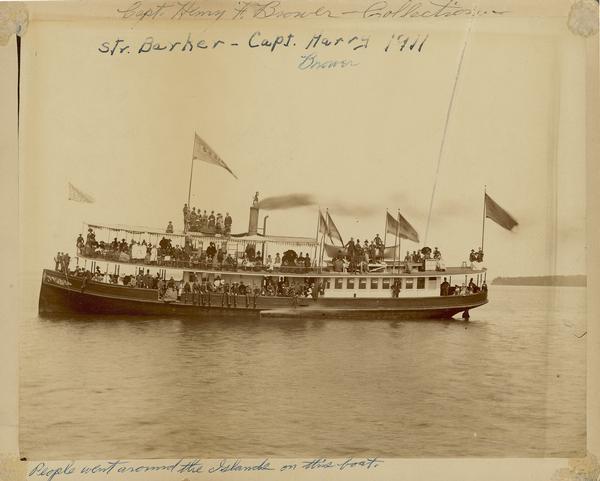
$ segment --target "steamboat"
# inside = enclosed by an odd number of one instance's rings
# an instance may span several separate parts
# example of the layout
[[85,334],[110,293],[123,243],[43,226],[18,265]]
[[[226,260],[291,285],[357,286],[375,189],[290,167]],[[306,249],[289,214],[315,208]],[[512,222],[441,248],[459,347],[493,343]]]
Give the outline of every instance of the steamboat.
[[[455,267],[447,267],[439,250],[423,247],[400,260],[400,245],[402,238],[419,244],[419,234],[398,211],[396,218],[387,211],[384,241],[377,235],[371,243],[344,242],[328,211],[324,215],[319,209],[316,237],[292,237],[267,235],[265,215],[261,231],[259,224],[262,203],[256,194],[249,210],[248,230],[240,234],[231,234],[231,218],[202,214],[190,208],[194,159],[221,167],[237,178],[229,166],[195,133],[187,203],[184,207],[184,228],[176,232],[170,222],[165,230],[118,225],[86,224],[77,241],[77,254],[73,257],[58,253],[54,269],[43,269],[39,303],[40,314],[71,313],[115,315],[189,316],[199,318],[321,317],[365,320],[372,319],[451,319],[460,314],[463,319],[469,319],[471,310],[487,303],[486,269],[482,267],[485,224],[487,217],[509,231],[519,224],[484,191],[482,237],[479,252],[472,250],[468,260]],[[75,189],[73,200],[86,200],[86,196]],[[394,240],[387,248],[388,238]],[[87,239],[82,237],[87,227]]]
[[262,231],[259,225],[260,207],[256,196],[250,210],[248,231],[242,234],[219,233],[213,228],[192,230],[186,222],[183,231],[140,228],[120,225],[87,224],[87,241],[80,236],[75,257],[59,256],[54,269],[43,270],[39,304],[40,314],[76,313],[108,315],[188,316],[199,318],[323,317],[364,320],[375,319],[411,320],[416,319],[450,319],[458,314],[468,320],[470,310],[487,303],[486,269],[472,262],[456,267],[446,267],[440,255],[431,255],[431,249],[422,248],[415,259],[409,255],[400,261],[398,232],[410,227],[398,212],[397,219],[386,213],[386,232],[396,233],[394,245],[386,248],[384,242],[377,247],[377,255],[354,262],[348,246],[325,244],[326,237],[342,241],[330,215],[319,212],[317,235],[313,237],[268,236],[264,217]]

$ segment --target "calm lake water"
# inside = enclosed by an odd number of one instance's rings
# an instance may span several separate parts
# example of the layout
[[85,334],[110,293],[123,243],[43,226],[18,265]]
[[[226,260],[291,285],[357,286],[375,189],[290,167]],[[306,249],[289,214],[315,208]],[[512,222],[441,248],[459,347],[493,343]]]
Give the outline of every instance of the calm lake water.
[[471,322],[423,321],[418,322],[298,320],[239,321],[100,318],[22,319],[21,332],[20,440],[22,455],[30,459],[91,458],[200,457],[319,456],[376,455],[383,457],[454,456],[576,456],[585,454],[585,288],[562,288],[491,286],[489,304],[471,312]]

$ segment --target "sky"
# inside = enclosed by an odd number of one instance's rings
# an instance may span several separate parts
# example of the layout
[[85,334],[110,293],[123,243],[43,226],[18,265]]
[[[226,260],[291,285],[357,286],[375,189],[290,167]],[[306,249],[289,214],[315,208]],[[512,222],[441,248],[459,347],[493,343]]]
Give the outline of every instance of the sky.
[[[460,265],[471,249],[481,246],[483,189],[516,218],[520,225],[511,233],[488,220],[485,229],[486,264],[491,275],[585,274],[584,44],[551,21],[528,28],[509,29],[492,20],[480,20],[469,34],[438,169],[438,160],[448,108],[467,23],[432,27],[415,23],[402,32],[411,36],[430,34],[421,53],[384,52],[383,47],[399,27],[385,24],[305,24],[294,29],[297,48],[226,48],[189,53],[184,52],[108,55],[97,51],[103,42],[121,38],[137,47],[150,35],[157,41],[220,38],[245,45],[256,26],[244,23],[114,24],[67,25],[61,22],[33,22],[23,44],[21,151],[21,228],[25,245],[24,269],[32,275],[51,263],[55,251],[71,249],[84,221],[163,227],[172,219],[177,229],[182,227],[181,209],[187,198],[194,131],[210,145],[239,177],[210,164],[195,163],[191,206],[232,214],[234,233],[247,231],[248,212],[255,190],[261,198],[302,192],[315,198],[318,205],[260,213],[268,216],[269,234],[315,236],[318,208],[328,208],[344,239],[383,237],[386,211],[399,212],[418,230],[423,243],[402,242],[402,251],[427,245],[440,247],[448,265]],[[316,32],[333,37],[370,36],[368,48],[354,51],[343,45],[337,50],[317,49],[320,59],[351,59],[356,66],[323,70],[302,70],[297,67],[304,45]],[[68,182],[96,199],[91,205],[68,200]],[[260,25],[261,39],[290,33],[280,23]],[[425,239],[430,200],[436,186],[429,231]]]

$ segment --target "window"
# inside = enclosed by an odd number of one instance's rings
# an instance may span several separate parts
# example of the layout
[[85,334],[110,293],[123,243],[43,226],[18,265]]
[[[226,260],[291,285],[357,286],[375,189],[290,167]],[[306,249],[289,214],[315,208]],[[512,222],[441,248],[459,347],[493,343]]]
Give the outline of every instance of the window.
[[366,278],[359,278],[359,289],[366,289],[366,285],[367,283]]
[[343,279],[341,278],[335,278],[335,289],[341,289],[343,286]]
[[355,282],[354,278],[347,278],[347,280],[346,287],[349,289],[354,289],[355,287]]
[[373,289],[378,289],[379,287],[379,278],[371,278],[370,288]]
[[390,287],[390,278],[383,278],[382,281],[382,288],[385,289],[389,289]]
[[331,280],[330,278],[326,278],[325,277],[324,282],[326,289],[330,289],[331,287]]
[[414,279],[410,278],[408,279],[406,279],[406,283],[405,288],[408,289],[413,289],[414,281]]
[[424,289],[425,287],[425,279],[424,277],[420,277],[418,278],[417,279],[417,289]]

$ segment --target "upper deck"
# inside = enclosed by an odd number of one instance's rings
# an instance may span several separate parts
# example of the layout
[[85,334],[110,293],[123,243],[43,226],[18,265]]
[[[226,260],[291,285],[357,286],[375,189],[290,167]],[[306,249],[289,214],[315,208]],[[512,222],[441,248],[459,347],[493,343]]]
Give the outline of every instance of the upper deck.
[[[78,240],[76,261],[78,266],[95,272],[99,269],[104,272],[137,272],[141,268],[158,268],[166,274],[182,277],[185,272],[220,275],[234,274],[252,277],[274,276],[304,278],[339,278],[368,277],[373,278],[422,277],[469,276],[485,274],[486,269],[472,263],[463,262],[460,266],[446,267],[442,259],[432,259],[427,256],[417,262],[386,258],[388,250],[370,262],[356,262],[325,260],[319,251],[322,247],[315,238],[275,236],[269,236],[257,234],[217,235],[202,233],[167,232],[156,229],[118,225],[90,224],[88,230],[93,236],[93,242]],[[302,261],[294,262],[299,251]],[[306,252],[306,257],[302,257],[302,252]],[[317,263],[316,258],[324,259]]]

